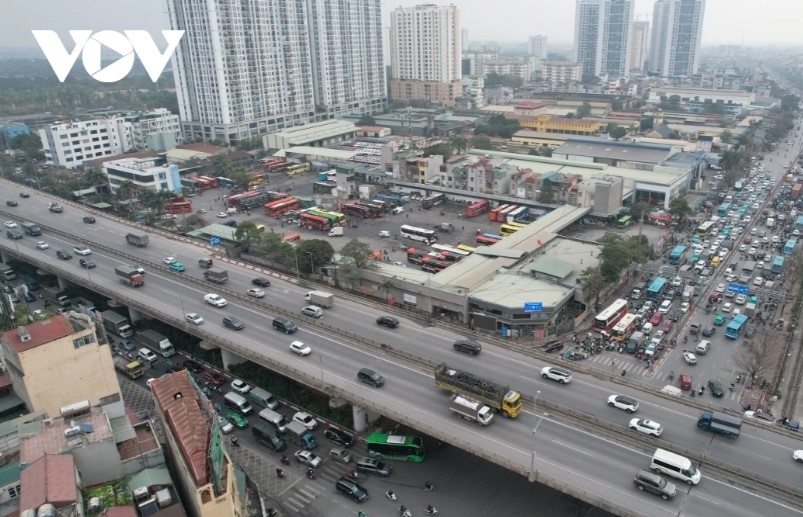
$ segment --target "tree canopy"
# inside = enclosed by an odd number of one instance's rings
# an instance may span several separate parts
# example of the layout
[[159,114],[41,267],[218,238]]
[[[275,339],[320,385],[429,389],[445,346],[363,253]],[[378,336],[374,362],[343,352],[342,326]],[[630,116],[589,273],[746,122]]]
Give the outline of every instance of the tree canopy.
[[519,121],[507,119],[504,115],[492,115],[487,122],[478,124],[475,129],[475,134],[480,135],[495,136],[508,139],[512,137],[512,135],[520,129]]
[[370,257],[373,250],[369,245],[355,238],[344,245],[340,252],[341,255],[350,259],[355,266],[360,269],[369,268],[374,265]]

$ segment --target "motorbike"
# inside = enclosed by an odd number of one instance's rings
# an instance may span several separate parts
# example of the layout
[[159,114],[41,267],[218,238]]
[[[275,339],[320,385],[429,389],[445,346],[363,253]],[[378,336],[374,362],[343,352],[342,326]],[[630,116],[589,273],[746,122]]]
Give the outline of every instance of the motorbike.
[[237,447],[241,446],[240,445],[238,438],[236,436],[232,436],[230,441],[232,446]]
[[430,505],[426,508],[425,513],[427,515],[436,515],[439,513],[437,509]]
[[425,481],[424,490],[425,492],[434,491],[435,489],[435,485],[432,483],[427,481],[426,483]]
[[407,508],[403,505],[401,505],[399,511],[399,516],[402,517],[412,517],[412,512]]
[[674,371],[670,371],[669,374],[669,379],[672,380],[674,379],[675,375]]
[[309,468],[307,471],[307,477],[312,480],[316,479],[317,477],[317,475],[312,468]]
[[397,497],[394,492],[390,491],[386,491],[385,494],[387,498],[388,499],[395,502],[396,500],[397,502]]
[[290,465],[290,461],[288,457],[286,455],[282,455],[280,458],[281,463],[285,465]]
[[269,517],[273,517],[277,515],[278,513],[278,511],[271,507],[267,509],[267,516]]
[[357,471],[352,469],[348,474],[348,477],[355,480],[359,477],[358,476]]
[[277,476],[281,479],[283,479],[287,477],[287,475],[285,471],[282,470],[284,469],[278,468],[277,467],[276,472]]
[[692,388],[690,392],[691,397],[693,398],[695,397],[695,393],[696,393],[694,389]]

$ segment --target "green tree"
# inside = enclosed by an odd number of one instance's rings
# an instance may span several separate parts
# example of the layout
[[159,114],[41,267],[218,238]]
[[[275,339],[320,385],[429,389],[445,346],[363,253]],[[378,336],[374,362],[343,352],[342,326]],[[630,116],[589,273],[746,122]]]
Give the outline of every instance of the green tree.
[[614,111],[621,111],[624,109],[624,105],[622,100],[617,98],[611,102],[611,109]]
[[651,212],[652,208],[647,202],[643,201],[639,201],[630,207],[630,214],[640,222],[644,216],[650,212]]
[[353,239],[344,245],[340,252],[341,255],[350,259],[356,268],[361,269],[368,269],[375,265],[370,258],[373,249],[367,244],[357,239]]
[[376,123],[375,118],[368,114],[363,114],[356,124],[361,125],[375,125]]
[[642,131],[646,131],[650,130],[654,128],[654,117],[641,117],[640,122],[639,120],[640,130]]
[[445,163],[453,154],[453,149],[451,144],[445,143],[441,143],[436,145],[428,147],[424,151],[424,156],[427,157],[435,155],[441,155]]
[[40,161],[44,160],[44,154],[42,142],[38,133],[31,133],[29,134],[20,134],[9,140],[7,144],[10,149],[21,150],[24,154],[26,160]]
[[620,139],[628,134],[628,130],[622,126],[616,125],[609,131],[609,135],[616,140]]
[[239,223],[234,234],[235,240],[239,243],[247,250],[251,243],[260,241],[262,235],[262,231],[258,229],[256,224],[251,221],[244,221]]
[[580,279],[584,296],[587,303],[593,299],[594,312],[599,311],[600,307],[599,300],[600,295],[605,288],[609,283],[603,275],[600,267],[588,267],[581,272]]
[[544,183],[541,187],[537,198],[537,202],[550,204],[554,203],[554,186],[550,183]]
[[491,139],[487,136],[483,135],[479,135],[471,139],[471,146],[473,149],[488,150],[493,150],[493,145]]
[[302,271],[313,273],[310,268],[316,269],[324,265],[329,264],[334,256],[335,252],[329,241],[321,239],[310,239],[302,242],[297,248],[300,259],[304,264],[300,267]]
[[668,212],[679,222],[684,223],[689,215],[693,214],[693,211],[689,204],[685,194],[681,194],[670,201]]
[[677,95],[673,95],[666,99],[662,98],[660,105],[661,109],[668,111],[679,111],[680,109],[681,98]]
[[393,282],[390,278],[384,280],[382,284],[381,283],[379,287],[385,294],[385,302],[387,303],[389,296],[390,291],[395,287]]
[[722,131],[720,135],[720,138],[723,143],[730,143],[733,137],[733,136],[732,132],[726,129],[726,130]]
[[455,151],[459,152],[463,151],[464,153],[467,149],[468,145],[468,141],[465,137],[459,136],[451,138],[450,143],[452,147]]
[[583,102],[581,106],[576,110],[576,118],[584,118],[590,116],[592,112],[592,108],[589,102]]

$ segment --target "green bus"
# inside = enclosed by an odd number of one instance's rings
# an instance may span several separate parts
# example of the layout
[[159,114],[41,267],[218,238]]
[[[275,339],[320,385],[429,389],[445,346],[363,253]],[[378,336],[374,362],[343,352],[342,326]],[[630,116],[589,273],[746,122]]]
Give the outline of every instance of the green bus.
[[625,228],[631,224],[632,224],[633,220],[632,221],[632,216],[628,215],[625,216],[617,220],[616,225],[619,228]]
[[426,453],[425,447],[422,438],[418,436],[408,436],[379,433],[372,433],[367,439],[367,451],[369,456],[389,460],[396,460],[420,463],[424,461]]

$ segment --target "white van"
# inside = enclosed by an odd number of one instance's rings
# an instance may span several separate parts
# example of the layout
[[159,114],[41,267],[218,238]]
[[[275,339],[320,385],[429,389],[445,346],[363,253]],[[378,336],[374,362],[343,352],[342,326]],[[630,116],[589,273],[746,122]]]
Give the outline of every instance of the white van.
[[641,331],[645,336],[649,336],[653,329],[653,325],[649,322],[645,322],[643,326],[641,330]]
[[666,474],[667,475],[681,480],[689,484],[698,484],[701,479],[701,472],[693,465],[689,459],[671,452],[658,448],[655,452],[650,467],[653,471]]
[[152,350],[143,347],[138,350],[138,356],[141,361],[152,367],[154,363],[158,362],[158,357]]
[[259,418],[265,421],[274,425],[279,431],[279,432],[284,433],[286,429],[288,423],[284,416],[270,409],[266,408],[259,412]]
[[253,413],[253,409],[249,402],[242,396],[234,392],[227,392],[224,397],[224,401],[225,405],[239,412],[245,416],[249,415]]
[[279,407],[279,402],[271,393],[261,388],[256,387],[251,389],[248,393],[248,397],[253,402],[262,407],[274,410]]

